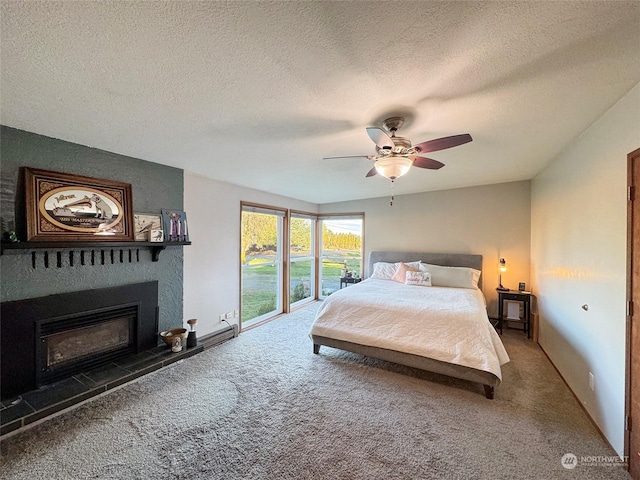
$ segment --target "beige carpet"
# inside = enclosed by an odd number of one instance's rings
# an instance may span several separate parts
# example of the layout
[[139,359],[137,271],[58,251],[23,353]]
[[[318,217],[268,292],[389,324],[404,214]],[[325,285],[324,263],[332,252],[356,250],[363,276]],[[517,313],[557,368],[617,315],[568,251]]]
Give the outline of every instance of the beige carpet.
[[[0,479],[367,479],[629,479],[623,467],[580,463],[581,456],[609,456],[614,455],[538,347],[517,331],[506,331],[503,339],[512,361],[503,368],[504,383],[496,389],[496,400],[485,400],[481,386],[322,347],[320,355],[314,355],[307,335],[317,303],[242,334],[238,337],[47,422],[1,442]],[[560,462],[565,453],[578,456],[576,469],[565,469]]]

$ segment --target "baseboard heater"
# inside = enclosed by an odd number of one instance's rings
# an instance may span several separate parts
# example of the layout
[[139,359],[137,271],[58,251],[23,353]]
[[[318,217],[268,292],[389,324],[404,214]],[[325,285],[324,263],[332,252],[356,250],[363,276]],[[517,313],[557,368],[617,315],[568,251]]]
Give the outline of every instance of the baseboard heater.
[[237,336],[236,327],[228,326],[224,329],[199,338],[198,340],[205,350],[220,344],[224,342]]

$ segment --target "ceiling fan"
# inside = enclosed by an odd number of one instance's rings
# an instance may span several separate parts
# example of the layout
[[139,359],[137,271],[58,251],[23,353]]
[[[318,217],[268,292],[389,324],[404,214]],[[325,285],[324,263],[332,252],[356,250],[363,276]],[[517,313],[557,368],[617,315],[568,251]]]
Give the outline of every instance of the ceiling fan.
[[375,161],[374,166],[365,176],[370,177],[379,174],[393,181],[407,173],[412,166],[422,168],[436,170],[442,168],[444,164],[436,160],[422,156],[422,154],[446,149],[461,145],[472,141],[472,137],[468,133],[440,138],[412,145],[409,139],[395,135],[396,131],[404,124],[404,117],[391,117],[383,121],[383,128],[375,127],[366,127],[367,134],[376,145],[376,155],[364,155],[341,157],[328,157],[324,159],[351,158],[364,158]]

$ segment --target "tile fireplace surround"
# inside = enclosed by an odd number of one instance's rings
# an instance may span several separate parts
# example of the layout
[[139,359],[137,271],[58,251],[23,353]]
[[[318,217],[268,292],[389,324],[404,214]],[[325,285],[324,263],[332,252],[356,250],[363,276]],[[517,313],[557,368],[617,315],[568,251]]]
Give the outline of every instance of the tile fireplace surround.
[[160,341],[158,325],[158,281],[152,281],[104,288],[58,294],[1,303],[2,321],[0,325],[0,356],[2,368],[0,372],[0,436],[11,434],[141,377],[200,352],[209,347],[234,337],[236,333],[232,327],[201,339],[198,346],[174,353],[169,346]]
[[80,373],[74,376],[4,400],[0,404],[0,438],[30,427],[95,397],[105,394],[145,375],[163,368],[175,362],[185,359],[230,339],[236,335],[235,330],[231,326],[227,329],[199,340],[198,346],[175,353],[166,345],[158,346],[146,351],[126,356],[104,365]]
[[[70,377],[82,371],[132,353],[140,353],[158,345],[158,315],[158,281],[149,281],[103,288],[69,292],[1,303],[0,342],[0,393],[2,399],[24,393],[61,379]],[[123,320],[130,324],[123,333],[109,324],[112,319]],[[123,342],[118,338],[115,347],[108,346],[115,337],[125,337]],[[94,351],[84,351],[92,345],[96,347]]]

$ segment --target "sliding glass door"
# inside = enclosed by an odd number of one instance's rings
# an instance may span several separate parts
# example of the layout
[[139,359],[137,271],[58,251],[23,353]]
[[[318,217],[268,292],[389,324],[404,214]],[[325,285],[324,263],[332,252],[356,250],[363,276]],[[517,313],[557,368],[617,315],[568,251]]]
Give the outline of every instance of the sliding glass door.
[[242,205],[241,234],[241,324],[242,328],[258,323],[283,311],[282,289],[283,281],[283,257],[282,252],[284,221],[285,211],[248,205]]

